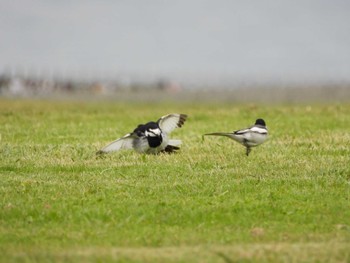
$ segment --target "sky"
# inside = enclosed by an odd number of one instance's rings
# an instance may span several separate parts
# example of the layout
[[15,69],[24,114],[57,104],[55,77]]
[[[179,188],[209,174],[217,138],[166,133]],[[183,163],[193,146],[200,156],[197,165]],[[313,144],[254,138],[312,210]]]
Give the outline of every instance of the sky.
[[209,82],[226,82],[243,81],[255,83],[264,82],[302,82],[306,81],[327,82],[350,82],[350,2],[346,0],[250,0],[146,0],[89,0],[62,1],[48,0],[0,0],[0,71],[22,71],[28,74],[60,74],[64,76],[83,77],[123,78],[130,77],[150,79],[165,78]]

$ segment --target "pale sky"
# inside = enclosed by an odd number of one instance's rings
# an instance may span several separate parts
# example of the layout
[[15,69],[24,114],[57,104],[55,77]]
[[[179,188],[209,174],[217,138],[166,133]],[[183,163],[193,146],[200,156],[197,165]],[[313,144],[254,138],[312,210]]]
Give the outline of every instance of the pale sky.
[[54,74],[58,73],[75,76],[85,75],[111,77],[134,75],[155,78],[161,77],[193,79],[208,81],[246,80],[254,82],[269,81],[350,81],[350,2],[346,0],[251,0],[211,0],[137,0],[70,1],[40,0],[0,0],[0,72],[11,69]]

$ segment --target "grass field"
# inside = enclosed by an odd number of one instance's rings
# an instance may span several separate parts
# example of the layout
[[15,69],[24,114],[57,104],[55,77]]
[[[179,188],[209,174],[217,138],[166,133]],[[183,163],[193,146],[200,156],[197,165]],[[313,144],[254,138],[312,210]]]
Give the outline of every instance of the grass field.
[[[135,103],[37,101],[0,99],[0,262],[237,262],[350,262],[350,104],[294,105],[279,105],[179,103],[144,104]],[[189,117],[183,128],[174,131],[172,137],[184,140],[181,152],[173,155],[141,155],[128,150],[99,157],[94,153],[107,143],[133,130],[137,124],[156,119],[170,112],[187,113]],[[244,147],[226,138],[209,137],[202,140],[202,133],[218,131],[230,131],[250,125],[260,116],[266,120],[271,138],[246,156]]]

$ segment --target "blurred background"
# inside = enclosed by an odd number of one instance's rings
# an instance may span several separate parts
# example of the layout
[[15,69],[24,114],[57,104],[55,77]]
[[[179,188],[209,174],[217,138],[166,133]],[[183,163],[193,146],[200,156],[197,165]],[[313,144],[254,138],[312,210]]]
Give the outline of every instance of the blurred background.
[[345,0],[246,1],[242,0],[178,0],[174,1],[158,0],[139,1],[133,0],[99,1],[95,0],[81,1],[0,0],[0,95],[14,97],[65,97],[149,100],[167,99],[191,100],[189,99],[244,101],[341,101],[350,101],[350,2]]

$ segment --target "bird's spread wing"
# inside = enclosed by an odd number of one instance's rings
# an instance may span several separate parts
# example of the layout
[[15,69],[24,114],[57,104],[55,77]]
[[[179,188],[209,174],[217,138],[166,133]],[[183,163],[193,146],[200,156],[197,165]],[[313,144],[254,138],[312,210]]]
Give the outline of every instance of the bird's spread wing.
[[97,153],[101,154],[102,153],[106,153],[116,151],[123,149],[133,149],[133,140],[138,137],[133,133],[128,133],[130,134],[127,134],[121,138],[114,141],[109,144],[101,149]]
[[187,118],[187,115],[183,114],[170,114],[162,117],[158,120],[158,124],[160,128],[163,132],[168,134],[169,133],[173,131],[176,128],[182,127]]

